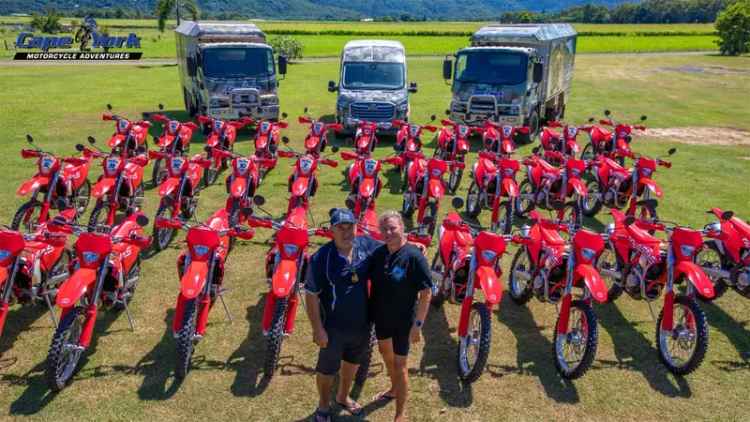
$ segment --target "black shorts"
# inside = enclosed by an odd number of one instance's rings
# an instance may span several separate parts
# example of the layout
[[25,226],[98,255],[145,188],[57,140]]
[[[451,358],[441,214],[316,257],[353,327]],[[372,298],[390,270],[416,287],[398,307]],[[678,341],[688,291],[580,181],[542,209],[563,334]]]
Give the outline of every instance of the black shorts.
[[363,357],[364,353],[369,345],[370,333],[367,329],[355,332],[349,331],[344,331],[333,328],[329,329],[327,327],[328,343],[326,348],[320,348],[316,367],[316,371],[324,375],[334,375],[339,371],[342,360],[352,364],[359,364]]
[[410,345],[410,335],[412,324],[402,324],[398,326],[380,324],[379,326],[376,322],[375,327],[377,340],[382,340],[391,339],[392,341],[394,353],[400,356],[408,356]]

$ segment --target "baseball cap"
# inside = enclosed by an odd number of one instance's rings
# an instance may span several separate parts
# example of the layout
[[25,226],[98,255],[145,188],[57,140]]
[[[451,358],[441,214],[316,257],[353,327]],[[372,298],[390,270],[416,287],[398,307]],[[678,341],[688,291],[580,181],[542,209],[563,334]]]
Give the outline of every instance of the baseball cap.
[[349,209],[345,208],[333,208],[330,213],[331,219],[330,221],[332,226],[335,226],[341,224],[356,224],[356,220],[353,214]]

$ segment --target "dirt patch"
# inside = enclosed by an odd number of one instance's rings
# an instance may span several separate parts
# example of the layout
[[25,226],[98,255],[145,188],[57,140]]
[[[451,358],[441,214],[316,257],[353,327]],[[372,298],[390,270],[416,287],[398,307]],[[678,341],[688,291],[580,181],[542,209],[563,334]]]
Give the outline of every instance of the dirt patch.
[[659,139],[667,139],[686,144],[705,145],[735,145],[750,146],[750,132],[743,130],[730,128],[708,127],[684,127],[680,128],[649,128],[646,133],[646,136]]
[[741,74],[750,73],[749,69],[730,68],[722,66],[701,66],[683,65],[685,66],[673,67],[660,67],[656,70],[693,74],[716,74],[720,75],[733,74]]

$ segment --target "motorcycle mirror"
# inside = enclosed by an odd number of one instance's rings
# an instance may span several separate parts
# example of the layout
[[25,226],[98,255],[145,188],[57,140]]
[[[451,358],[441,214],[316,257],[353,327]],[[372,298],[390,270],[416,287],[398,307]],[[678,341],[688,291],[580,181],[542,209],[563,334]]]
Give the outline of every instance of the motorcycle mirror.
[[285,144],[288,144],[290,141],[288,137],[287,136],[283,136],[282,138],[282,142]]
[[[346,207],[352,210],[354,209],[355,205],[354,199],[348,198],[345,200],[345,203]],[[330,212],[329,215],[330,217]]]
[[253,209],[250,207],[243,207],[241,211],[244,216],[248,217],[253,215]]
[[107,105],[106,103],[106,106],[107,110],[111,111],[113,107],[112,106],[112,105],[108,103]]
[[139,226],[143,227],[148,225],[149,223],[149,218],[142,214],[139,214],[136,218],[136,222]]
[[595,118],[594,117],[590,117],[588,120],[589,123],[593,123],[595,120]]
[[32,136],[29,134],[26,135],[26,140],[29,144],[33,144],[34,141]]
[[454,209],[458,209],[462,208],[464,204],[464,200],[462,198],[458,197],[453,197],[452,201],[451,199],[451,204]]
[[337,145],[333,145],[331,149],[333,153],[337,153],[339,151],[339,147]]
[[537,146],[533,148],[532,151],[533,154],[538,154],[539,150],[539,146]]
[[154,135],[153,140],[155,143],[158,143],[159,139],[156,135],[155,137]]
[[676,148],[672,148],[668,150],[668,155],[673,155],[677,152]]
[[604,111],[605,116],[609,117],[611,115],[611,111],[607,109],[605,110]]
[[79,143],[75,145],[75,149],[80,152],[83,152],[85,149],[84,145],[83,145]]
[[159,110],[164,110],[164,105],[161,103],[159,103],[158,106]]
[[94,145],[96,141],[94,137],[93,136],[89,136],[88,135],[87,140],[90,144]]
[[631,225],[635,223],[636,219],[634,216],[627,216],[625,220],[624,221],[625,225]]
[[286,112],[282,112],[281,116],[282,116],[283,119],[286,119],[287,117],[288,116]]
[[432,114],[430,118],[431,121],[435,121],[436,119],[436,115],[434,114]]
[[308,112],[308,107],[304,107],[304,113],[307,114]]
[[253,198],[253,204],[257,206],[263,206],[265,203],[266,202],[264,197],[261,195],[255,195]]
[[647,120],[647,116],[646,115],[642,115],[640,118],[641,121],[645,121]]
[[450,116],[451,113],[450,110],[446,109],[445,112],[446,115],[449,116]]
[[722,220],[730,220],[734,215],[733,211],[732,211],[726,210],[728,211],[724,211],[721,216]]

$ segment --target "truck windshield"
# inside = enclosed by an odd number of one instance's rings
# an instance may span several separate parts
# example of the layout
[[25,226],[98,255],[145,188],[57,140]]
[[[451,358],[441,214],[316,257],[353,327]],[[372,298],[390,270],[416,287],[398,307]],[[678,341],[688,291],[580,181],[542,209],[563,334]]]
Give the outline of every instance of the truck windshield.
[[272,75],[274,72],[274,64],[272,50],[265,48],[210,48],[202,50],[203,60],[203,69],[205,77],[218,78],[256,77]]
[[527,65],[528,59],[526,55],[518,53],[513,53],[497,51],[468,51],[470,52],[459,53],[456,63],[456,80],[460,82],[501,85],[515,85],[526,81],[527,77]]
[[344,66],[343,84],[345,89],[375,90],[378,89],[389,89],[393,90],[403,88],[404,84],[404,63],[356,62],[354,63],[345,63]]

